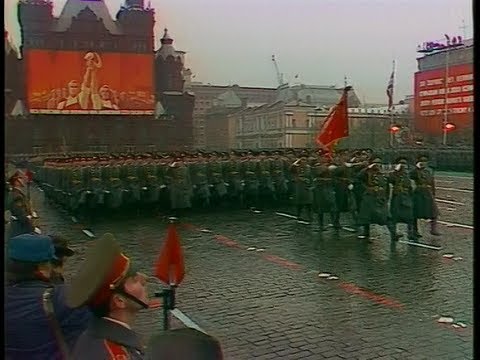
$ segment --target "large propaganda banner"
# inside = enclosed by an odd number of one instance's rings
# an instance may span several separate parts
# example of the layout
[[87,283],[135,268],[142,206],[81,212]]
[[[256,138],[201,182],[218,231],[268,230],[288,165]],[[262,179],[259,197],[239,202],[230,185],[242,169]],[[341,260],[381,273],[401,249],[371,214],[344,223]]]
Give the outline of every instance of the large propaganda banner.
[[30,113],[37,114],[126,114],[149,115],[154,113],[153,56],[142,54],[106,53],[72,51],[38,50],[28,50],[25,55],[27,81],[27,102]]
[[[473,92],[474,88],[473,81],[473,64],[464,64],[460,65],[450,66],[448,70],[448,86],[445,86],[446,68],[441,68],[428,71],[417,72],[415,75],[415,84],[414,88],[415,100],[415,124],[416,130],[435,134],[441,133],[445,110],[445,99],[447,102],[448,121],[455,124],[458,128],[462,128],[472,120],[473,116],[473,105],[474,101]],[[444,94],[448,87],[448,94]]]

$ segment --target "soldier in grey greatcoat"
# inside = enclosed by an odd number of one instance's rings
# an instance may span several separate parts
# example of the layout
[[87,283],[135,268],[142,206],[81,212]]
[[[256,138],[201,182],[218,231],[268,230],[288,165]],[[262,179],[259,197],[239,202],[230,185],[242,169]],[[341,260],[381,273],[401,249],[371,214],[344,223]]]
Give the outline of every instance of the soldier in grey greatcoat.
[[418,219],[430,219],[430,233],[435,236],[441,235],[438,230],[437,223],[439,212],[435,199],[435,180],[432,172],[428,168],[428,157],[424,156],[420,156],[417,160],[415,167],[410,173],[410,179],[412,179],[415,185],[413,196],[414,218],[413,230],[418,238],[421,236],[418,231]]
[[180,156],[176,157],[174,161],[170,164],[167,173],[168,184],[169,188],[171,209],[178,212],[179,210],[190,209],[192,206],[192,184],[189,170],[184,160],[185,156],[186,155],[182,154]]
[[294,162],[291,167],[291,171],[293,175],[294,183],[294,198],[296,209],[296,213],[298,221],[301,221],[302,210],[306,208],[308,221],[311,222],[312,218],[313,190],[311,166],[307,162],[307,155],[302,153],[301,157]]
[[401,223],[407,224],[408,228],[408,237],[411,241],[417,239],[414,229],[413,198],[413,191],[411,181],[409,176],[407,159],[404,157],[400,157],[395,160],[395,169],[390,173],[388,178],[391,189],[390,190],[390,206],[389,204],[392,226],[396,228],[396,224]]

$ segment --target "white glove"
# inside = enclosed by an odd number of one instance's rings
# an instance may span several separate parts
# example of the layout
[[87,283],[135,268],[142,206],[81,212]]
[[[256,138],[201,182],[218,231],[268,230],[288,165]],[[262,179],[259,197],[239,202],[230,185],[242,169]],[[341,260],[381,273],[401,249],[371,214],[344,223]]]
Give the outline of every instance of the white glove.
[[331,171],[332,171],[336,169],[338,167],[335,165],[331,165],[327,168]]
[[354,186],[353,184],[349,184],[348,187],[349,190],[353,190]]
[[401,164],[397,164],[395,167],[395,170],[398,171],[401,169],[402,165]]
[[346,165],[345,166],[349,168],[353,166],[353,164],[349,162],[348,162],[344,164]]

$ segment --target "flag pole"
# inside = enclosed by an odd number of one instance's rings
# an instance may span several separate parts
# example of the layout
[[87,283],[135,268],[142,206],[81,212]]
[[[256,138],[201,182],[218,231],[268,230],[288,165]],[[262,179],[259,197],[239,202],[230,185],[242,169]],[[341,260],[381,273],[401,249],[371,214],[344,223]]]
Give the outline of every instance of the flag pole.
[[[175,295],[176,285],[170,282],[169,287],[159,292],[155,292],[155,297],[162,298],[163,302],[163,330],[166,331],[170,329],[170,311],[175,309]],[[175,222],[177,219],[173,217],[169,217],[169,222],[170,226],[174,226]]]
[[394,144],[394,135],[392,131],[391,130],[394,125],[394,103],[393,99],[394,95],[395,77],[395,60],[393,60],[393,66],[392,73],[393,77],[392,86],[391,99],[392,105],[390,109],[389,108],[390,116],[390,129],[389,127],[390,133],[390,147],[393,148]]

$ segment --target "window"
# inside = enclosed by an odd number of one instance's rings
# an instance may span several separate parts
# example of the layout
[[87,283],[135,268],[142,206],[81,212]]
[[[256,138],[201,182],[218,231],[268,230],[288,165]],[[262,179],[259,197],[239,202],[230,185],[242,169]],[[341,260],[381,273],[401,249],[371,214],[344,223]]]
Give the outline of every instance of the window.
[[37,155],[41,154],[43,150],[42,146],[33,146],[33,152],[36,156]]
[[156,150],[156,145],[148,145],[147,148],[149,152],[155,152]]
[[136,146],[131,145],[127,145],[124,147],[126,152],[135,152],[136,148]]
[[311,127],[311,121],[312,120],[308,119],[306,121],[306,126],[307,128]]
[[296,125],[296,119],[292,119],[292,127],[294,127],[295,129]]

